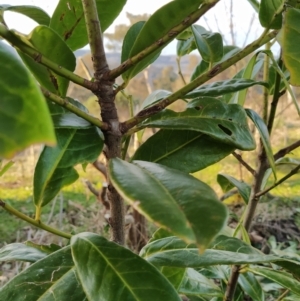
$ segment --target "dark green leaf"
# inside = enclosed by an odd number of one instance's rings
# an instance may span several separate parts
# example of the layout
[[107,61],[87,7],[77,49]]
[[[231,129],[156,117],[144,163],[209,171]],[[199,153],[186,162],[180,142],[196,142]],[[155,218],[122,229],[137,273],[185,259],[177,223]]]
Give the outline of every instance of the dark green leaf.
[[85,162],[94,162],[100,154],[103,146],[102,133],[95,126],[87,129],[60,129],[56,131],[58,144],[55,148],[45,147],[40,156],[35,169],[34,180],[34,202],[37,207],[42,207],[51,201],[63,186],[73,183],[78,177],[78,175],[74,168],[75,164],[81,164]]
[[149,242],[153,242],[152,241],[167,237],[172,236],[173,236],[171,232],[168,231],[163,228],[160,228],[156,230],[152,235],[149,241]]
[[259,5],[260,5],[258,1],[256,0],[248,0],[248,1],[257,13],[259,12]]
[[199,25],[193,25],[191,26],[195,41],[196,45],[201,56],[203,60],[209,63],[217,62],[221,60],[223,56],[223,42],[222,37],[220,33],[213,33],[208,31],[203,27]]
[[254,111],[250,109],[246,109],[246,112],[248,116],[252,121],[255,125],[259,132],[261,140],[264,146],[264,147],[270,166],[272,169],[275,178],[276,180],[276,170],[274,158],[272,151],[268,129],[264,122],[258,114]]
[[62,248],[58,245],[54,244],[45,245],[41,245],[34,243],[30,241],[26,241],[25,244],[27,246],[32,247],[43,252],[47,254],[50,254]]
[[278,37],[278,41],[282,48],[282,55],[284,63],[290,73],[291,77],[290,81],[292,85],[299,86],[300,84],[300,48],[296,46],[300,44],[300,24],[299,20],[300,16],[300,9],[288,8],[285,14],[284,18],[283,27]]
[[270,29],[280,29],[282,25],[282,13],[284,2],[284,0],[262,0],[260,1],[259,14],[259,19],[262,26],[267,28]]
[[15,6],[7,5],[0,5],[0,10],[14,12],[22,14],[32,19],[41,25],[46,25],[48,26],[50,22],[50,18],[48,14],[42,9],[39,7],[27,5],[19,5]]
[[239,276],[238,282],[244,292],[252,298],[253,300],[258,301],[264,301],[265,299],[264,291],[263,291],[261,286],[259,282],[256,278],[252,273],[247,272],[245,273],[241,273]]
[[38,300],[45,301],[70,300],[75,301],[87,301],[85,294],[78,280],[75,269],[70,250],[70,247],[66,247],[36,262],[16,276],[13,279],[0,289],[0,300],[23,301],[31,300],[32,301]]
[[186,269],[184,268],[165,267],[162,267],[161,269],[161,273],[166,277],[176,290],[178,292],[181,284],[186,273]]
[[157,90],[153,92],[143,101],[141,108],[142,109],[146,108],[156,103],[160,100],[165,98],[171,94],[171,92],[166,90]]
[[[129,57],[133,57],[154,43],[158,41],[170,31],[174,27],[179,24],[194,11],[196,11],[200,5],[204,0],[178,0],[169,2],[154,13],[145,24],[137,37],[133,46],[130,52]],[[163,43],[158,49],[151,54],[147,56],[138,63],[122,74],[123,78],[127,82],[142,70],[147,67],[167,44],[168,43]]]
[[243,150],[251,150],[255,148],[255,143],[249,129],[247,122],[246,114],[243,108],[236,104],[230,104],[228,105],[217,99],[209,98],[202,98],[191,101],[188,105],[186,111],[178,113],[167,109],[146,120],[142,125],[144,127],[150,127],[167,129],[196,131],[208,135],[217,140]]
[[234,187],[236,187],[246,204],[248,204],[249,199],[251,190],[251,186],[243,182],[241,182],[235,179],[235,178],[228,175],[222,174],[218,174],[217,179],[217,180],[221,187],[224,193],[230,190]]
[[56,140],[51,119],[44,98],[37,85],[35,80],[24,66],[13,48],[0,41],[0,58],[1,62],[0,75],[1,80],[0,85],[0,93],[1,97],[0,108],[0,157],[5,157],[10,158],[16,153],[33,144],[38,143],[45,143],[49,145],[54,145]]
[[12,243],[14,244],[9,244],[0,249],[0,261],[21,261],[34,262],[43,258],[47,256],[47,253],[41,251],[33,247],[20,243]]
[[[151,263],[157,266],[186,267],[198,268],[201,267],[207,267],[213,265],[230,265],[235,264],[239,265],[244,264],[265,263],[269,263],[273,262],[279,265],[284,265],[284,263],[290,263],[293,268],[300,268],[300,263],[292,260],[270,255],[258,254],[259,251],[248,254],[246,253],[240,253],[239,250],[234,252],[214,249],[207,249],[203,254],[199,254],[198,250],[195,245],[188,245],[178,238],[173,236],[157,240],[150,243],[141,250],[140,255],[146,259]],[[248,252],[247,248],[243,249]]]
[[133,157],[132,160],[139,160],[148,161],[161,164],[169,167],[190,173],[195,172],[215,163],[227,156],[235,150],[235,147],[215,140],[208,136],[195,131],[177,130],[160,130],[148,139],[142,144]]
[[[29,34],[28,40],[42,55],[61,66],[66,68],[71,71],[75,71],[76,61],[75,57],[70,49],[65,43],[53,30],[46,26],[38,26]],[[32,72],[41,85],[50,91],[63,97],[65,96],[69,85],[69,80],[63,77],[57,75],[52,71],[42,65],[38,62],[38,57],[36,60],[20,52],[19,53],[23,60],[28,67]]]
[[191,76],[191,79],[190,80],[192,81],[196,78],[201,75],[208,70],[209,67],[209,63],[205,62],[207,61],[201,60],[199,64],[196,67],[193,72]]
[[185,276],[183,280],[179,289],[179,293],[189,296],[208,296],[212,297],[214,296],[220,297],[224,296],[220,288],[212,281],[193,269],[189,268],[188,268]]
[[[269,84],[269,95],[273,95],[274,94],[275,82],[277,72],[277,68],[272,65],[274,64],[272,64],[269,69],[269,76],[268,80]],[[289,81],[290,79],[290,74],[288,70],[287,70],[284,65],[282,71],[286,79],[286,81]],[[286,88],[285,84],[283,80],[282,79],[280,82],[279,92],[283,92],[284,88],[285,90]]]
[[183,238],[188,242],[196,242],[200,250],[203,251],[213,238],[223,227],[227,217],[225,205],[221,204],[214,192],[209,186],[189,175],[157,164],[141,161],[135,161],[133,165],[119,159],[112,159],[109,164],[109,172],[112,182],[123,198],[132,204],[134,208],[159,225],[164,228]]
[[102,237],[92,233],[82,233],[71,238],[71,244],[72,252],[79,278],[86,293],[89,300],[104,300],[108,301],[125,300],[148,301],[159,300],[172,301],[181,300],[179,296],[169,282],[160,274],[158,270],[140,257],[129,250]]
[[262,276],[271,280],[279,284],[294,293],[300,296],[300,282],[295,279],[291,274],[285,273],[282,271],[278,271],[272,270],[268,268],[262,267],[256,267],[254,268],[249,268],[248,270],[253,273],[257,275]]
[[[82,4],[82,0],[60,0],[54,12],[50,22],[50,27],[60,35],[67,44],[73,51],[82,47],[88,44],[88,37],[86,29],[85,21]],[[110,26],[122,10],[127,0],[116,0],[112,1],[108,0],[96,0],[97,9],[102,31],[103,32]]]
[[240,91],[255,85],[260,85],[268,87],[268,83],[261,81],[256,81],[249,79],[245,79],[242,78],[238,79],[233,79],[222,81],[220,81],[214,82],[210,84],[202,85],[201,87],[194,90],[185,95],[184,98],[192,99],[193,98],[203,96],[218,96],[223,95],[229,93]]

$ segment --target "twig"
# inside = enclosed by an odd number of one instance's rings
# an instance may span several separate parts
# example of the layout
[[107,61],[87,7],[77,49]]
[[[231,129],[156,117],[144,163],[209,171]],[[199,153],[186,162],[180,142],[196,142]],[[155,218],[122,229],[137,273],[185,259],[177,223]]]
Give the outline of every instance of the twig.
[[106,166],[102,163],[98,161],[94,161],[92,165],[100,172],[102,173],[105,178],[107,178],[107,175]]
[[155,51],[164,47],[168,43],[174,39],[178,34],[187,28],[194,23],[211,8],[217,4],[221,0],[214,0],[206,4],[204,4],[198,9],[185,18],[180,24],[172,28],[168,33],[152,44],[139,53],[125,61],[121,65],[116,68],[111,70],[107,75],[107,79],[114,79],[129,69],[136,64]]
[[254,177],[256,173],[255,171],[248,163],[243,160],[241,155],[236,153],[237,152],[232,152],[232,155],[247,169]]
[[83,111],[71,103],[66,99],[62,98],[55,94],[41,87],[41,90],[45,97],[50,99],[52,101],[61,106],[65,108],[71,112],[84,119],[94,125],[100,128],[101,129],[106,130],[110,129],[108,124],[103,122],[99,119]]
[[259,38],[247,46],[242,50],[227,60],[214,66],[211,70],[201,75],[191,82],[184,87],[180,89],[174,93],[163,99],[154,105],[150,107],[146,108],[141,111],[134,117],[122,123],[121,124],[121,132],[125,133],[131,128],[151,116],[159,112],[177,100],[182,98],[189,92],[193,90],[206,82],[229,67],[236,63],[266,43],[271,40],[277,35],[278,31],[273,31],[263,37],[263,35]]
[[275,301],[282,301],[283,299],[290,291],[289,289],[285,290]]
[[2,24],[0,24],[0,35],[10,43],[12,44],[12,46],[20,50],[27,55],[34,59],[36,62],[41,64],[52,70],[57,74],[63,77],[68,79],[73,82],[88,89],[92,91],[97,89],[99,83],[92,82],[75,74],[69,70],[55,63],[44,56],[37,50],[27,44],[15,35]]
[[272,185],[266,189],[255,194],[255,197],[258,198],[265,194],[279,185],[288,179],[292,176],[296,174],[300,169],[300,164],[293,169],[285,176]]
[[277,160],[285,156],[285,155],[289,153],[295,149],[299,147],[300,147],[300,140],[299,140],[294,143],[290,145],[285,148],[281,149],[274,155],[274,159]]
[[59,230],[46,225],[39,221],[31,218],[22,213],[6,203],[0,199],[0,206],[6,210],[8,212],[25,221],[39,228],[47,231],[54,234],[65,238],[70,239],[72,235],[68,233],[63,232]]
[[181,68],[180,61],[181,57],[177,57],[176,60],[178,68],[178,73],[184,85],[186,85],[186,82],[183,75]]

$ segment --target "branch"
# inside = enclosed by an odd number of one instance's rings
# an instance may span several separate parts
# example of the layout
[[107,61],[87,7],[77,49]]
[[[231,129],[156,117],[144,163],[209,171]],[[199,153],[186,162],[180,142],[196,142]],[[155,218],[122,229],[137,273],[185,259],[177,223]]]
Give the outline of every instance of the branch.
[[214,0],[207,4],[203,4],[199,9],[188,16],[178,25],[174,27],[165,35],[157,41],[152,44],[139,53],[125,61],[121,65],[116,68],[111,70],[107,75],[107,79],[114,79],[129,69],[133,66],[141,61],[146,57],[157,50],[161,49],[167,44],[175,38],[179,33],[183,31],[195,22],[210,9],[217,4],[220,0]]
[[300,140],[297,141],[289,146],[278,151],[274,156],[275,161],[283,157],[287,154],[289,153],[300,146]]
[[54,234],[65,238],[70,239],[72,235],[46,225],[41,222],[31,218],[20,212],[4,202],[0,198],[0,207],[4,208],[6,211],[27,222],[39,228],[47,231]]
[[41,90],[45,97],[50,99],[52,101],[61,106],[65,108],[71,112],[84,119],[87,121],[103,130],[109,130],[109,126],[108,124],[103,122],[99,119],[83,111],[74,105],[70,103],[67,99],[64,99],[49,91],[41,87]]
[[261,198],[260,197],[276,187],[288,179],[292,176],[296,174],[300,169],[300,164],[293,169],[285,176],[268,188],[255,194],[256,199],[257,198]]
[[102,74],[104,69],[108,67],[105,54],[105,50],[104,50],[102,34],[101,27],[98,16],[98,12],[96,4],[94,0],[82,0],[83,9],[84,13],[89,42],[94,69],[95,73],[95,77],[98,81]]
[[24,42],[12,32],[6,28],[3,24],[0,24],[0,35],[6,40],[14,47],[18,49],[22,52],[34,59],[36,62],[41,64],[52,70],[57,74],[63,77],[68,79],[73,82],[88,89],[93,91],[93,90],[97,89],[98,85],[97,83],[89,81],[88,80],[77,75],[62,66],[55,63],[44,56],[34,48],[30,46]]
[[94,161],[92,165],[100,172],[104,175],[105,178],[107,178],[107,172],[106,168],[104,164],[98,161]]
[[232,153],[232,155],[247,169],[254,177],[255,175],[256,174],[254,169],[246,162],[241,158],[243,157],[235,152]]
[[187,93],[193,90],[206,82],[218,74],[222,72],[248,55],[266,43],[271,40],[277,35],[278,31],[273,31],[268,34],[260,37],[256,40],[247,46],[242,50],[227,60],[214,66],[214,67],[205,73],[201,75],[191,82],[166,98],[163,99],[154,105],[145,109],[141,111],[134,117],[122,123],[121,124],[121,132],[125,133],[131,128],[151,116],[159,112],[177,100],[184,97]]

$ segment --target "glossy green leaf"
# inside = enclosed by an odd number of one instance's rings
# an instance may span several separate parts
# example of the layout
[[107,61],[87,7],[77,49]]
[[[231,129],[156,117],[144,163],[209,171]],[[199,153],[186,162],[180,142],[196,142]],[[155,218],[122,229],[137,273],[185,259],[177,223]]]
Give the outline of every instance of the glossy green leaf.
[[[269,84],[269,95],[273,95],[274,93],[275,84],[277,72],[277,68],[272,65],[274,64],[272,64],[269,69],[269,76],[268,80]],[[290,79],[290,74],[288,70],[286,69],[284,65],[282,71],[286,81],[289,81]],[[280,83],[279,92],[283,92],[286,88],[284,81],[281,78]]]
[[213,33],[209,31],[208,31],[203,27],[199,25],[192,25],[191,27],[194,37],[196,45],[201,56],[203,60],[209,63],[216,62],[220,61],[222,59],[223,55],[223,42],[222,37],[220,33]]
[[259,19],[262,26],[269,29],[280,29],[282,25],[282,13],[284,2],[284,0],[262,0],[260,1],[259,12]]
[[166,90],[157,90],[153,92],[144,100],[144,102],[142,104],[141,109],[143,109],[155,104],[156,103],[161,100],[165,98],[171,94],[171,92]]
[[[195,245],[188,245],[177,237],[173,236],[154,241],[148,244],[141,250],[140,255],[156,266],[185,267],[199,268],[200,267],[206,267],[214,265],[230,265],[235,264],[239,265],[244,264],[269,263],[273,262],[287,269],[295,271],[300,268],[300,262],[291,259],[283,258],[271,255],[258,254],[259,251],[248,254],[249,253],[240,253],[239,250],[233,252],[231,251],[212,249],[207,249],[203,254],[199,254],[198,250]],[[248,252],[247,248],[243,249]]]
[[190,173],[203,169],[219,161],[230,154],[235,150],[234,146],[217,141],[206,135],[195,131],[177,130],[160,130],[148,139],[141,145],[133,156],[132,160],[139,160],[148,161],[161,164],[169,167]]
[[170,282],[177,292],[179,291],[179,288],[181,284],[186,273],[186,269],[184,268],[165,267],[162,267],[160,271],[168,280]]
[[0,300],[26,301],[28,300],[53,301],[62,300],[83,301],[87,300],[77,277],[69,246],[68,246],[36,262],[16,276],[9,282],[0,289]]
[[133,253],[128,249],[109,241],[98,235],[91,233],[81,233],[71,238],[71,248],[79,279],[89,300],[103,300],[107,301],[124,300],[135,300],[146,301],[161,300],[172,301],[181,300],[176,291],[168,281],[161,275],[157,269],[137,255]]
[[51,201],[63,186],[71,184],[79,177],[74,167],[77,164],[81,164],[87,162],[94,162],[100,154],[103,146],[102,133],[95,126],[87,129],[60,129],[56,131],[57,139],[57,146],[53,148],[47,147],[44,148],[40,156],[35,169],[34,178],[34,202],[37,207],[40,207],[44,206]]
[[254,268],[248,268],[249,271],[257,275],[262,276],[271,280],[279,284],[294,293],[300,296],[300,282],[295,279],[291,274],[285,273],[282,271],[276,271],[268,268],[262,267],[256,267]]
[[186,40],[178,40],[177,43],[177,47],[176,49],[178,58],[188,54],[197,48],[196,47],[195,41],[193,37],[191,37]]
[[166,109],[152,117],[151,117],[141,124],[144,127],[150,127],[166,129],[196,131],[207,135],[222,142],[243,150],[251,150],[255,148],[255,143],[249,129],[247,122],[246,114],[243,108],[236,104],[230,104],[228,105],[217,99],[209,98],[200,98],[192,101],[187,105],[187,110],[179,113]]
[[185,277],[182,282],[179,291],[179,293],[183,294],[187,296],[208,296],[213,297],[215,296],[220,297],[224,296],[220,288],[211,280],[207,278],[203,275],[193,269],[189,268],[188,267]]
[[189,242],[197,242],[200,252],[204,250],[214,237],[223,227],[227,217],[226,207],[220,202],[212,189],[207,185],[191,176],[176,170],[168,168],[164,166],[148,162],[140,161],[135,161],[133,165],[119,159],[112,159],[109,164],[109,171],[110,177],[115,187],[125,200],[132,204],[134,208],[156,223],[160,226]]
[[6,5],[0,5],[0,11],[3,11],[2,15],[4,11],[8,11],[19,13],[24,15],[30,18],[38,23],[38,24],[43,25],[49,25],[50,21],[50,18],[48,14],[42,9],[40,7],[28,5],[19,5],[13,6],[5,4]]
[[245,79],[242,78],[238,79],[233,79],[221,81],[214,82],[210,84],[203,85],[200,87],[190,92],[183,97],[186,98],[190,99],[202,96],[218,96],[223,95],[229,93],[240,91],[255,85],[260,85],[268,87],[268,83],[261,81],[257,81],[249,79]]
[[260,135],[260,138],[263,144],[270,166],[272,169],[275,178],[276,180],[276,170],[274,158],[271,147],[269,133],[266,125],[260,116],[254,111],[250,109],[246,109],[246,112],[248,116],[252,121],[256,127]]
[[6,173],[14,163],[14,161],[9,161],[5,164],[2,166],[2,162],[0,159],[0,177]]
[[192,74],[190,80],[192,81],[197,78],[197,77],[201,75],[208,70],[209,66],[209,63],[203,60],[202,59],[198,65],[197,65]]
[[147,242],[152,242],[152,241],[167,237],[172,236],[173,236],[173,234],[165,229],[163,228],[158,228],[152,235],[149,241]]
[[[60,37],[53,30],[46,26],[38,26],[32,31],[28,37],[28,41],[44,56],[57,64],[66,68],[71,71],[75,70],[76,63],[76,59],[73,53],[70,49]],[[57,75],[52,71],[42,65],[38,62],[38,57],[36,60],[20,52],[19,53],[25,63],[32,72],[41,85],[50,91],[63,97],[65,96],[69,85],[69,80],[63,77]]]
[[282,29],[279,34],[277,38],[282,48],[282,55],[284,63],[290,73],[291,78],[290,79],[291,84],[296,86],[300,86],[300,48],[296,46],[300,44],[300,25],[299,21],[300,15],[300,10],[293,8],[288,8],[284,15],[284,20]]
[[[154,43],[156,43],[174,27],[179,24],[194,11],[196,11],[200,5],[204,0],[175,0],[177,1],[172,1],[163,6],[154,13],[148,20],[145,24],[137,37],[135,41],[130,52],[129,57],[133,57]],[[167,44],[168,43],[162,43],[164,44],[151,54],[147,56],[138,63],[122,74],[123,79],[127,82],[142,70],[147,67]],[[176,36],[174,33],[174,39]]]
[[[82,4],[82,0],[60,0],[54,12],[50,22],[50,27],[60,35],[67,44],[73,51],[82,47],[88,44],[88,37],[86,29],[85,21]],[[112,1],[108,0],[96,0],[97,9],[102,31],[103,32],[110,26],[122,10],[127,0],[116,0]]]
[[224,193],[230,190],[234,187],[235,187],[238,189],[239,193],[242,197],[246,204],[248,204],[249,199],[251,190],[251,186],[243,182],[241,182],[236,179],[235,178],[225,174],[219,174],[218,173],[217,180],[221,187]]
[[47,253],[41,251],[35,248],[22,243],[13,243],[7,245],[0,249],[0,262],[3,261],[19,261],[34,262],[43,258],[47,256]]
[[[10,158],[16,153],[33,144],[38,143],[45,143],[49,145],[54,145],[56,140],[51,119],[43,96],[35,80],[24,66],[13,48],[0,41],[0,58],[1,62],[0,75],[0,93],[1,97],[0,106],[0,157]],[[34,115],[34,121],[32,118]]]
[[[86,120],[80,117],[61,106],[57,104],[51,102],[51,101],[52,100],[48,101],[48,105],[54,125],[55,128],[78,128],[76,129],[91,127],[92,125]],[[68,97],[66,99],[67,101],[83,111],[87,113],[89,113],[88,112],[87,108],[78,101]]]
[[252,273],[247,272],[245,273],[241,273],[239,276],[238,282],[244,292],[252,298],[253,300],[258,301],[264,301],[265,299],[265,295],[259,282],[256,278]]

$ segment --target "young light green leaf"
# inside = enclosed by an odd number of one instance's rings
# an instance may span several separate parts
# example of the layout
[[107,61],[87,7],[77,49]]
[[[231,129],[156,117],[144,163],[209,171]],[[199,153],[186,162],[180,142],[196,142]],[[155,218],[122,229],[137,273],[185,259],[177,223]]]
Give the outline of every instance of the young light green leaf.
[[33,247],[20,243],[12,243],[14,244],[9,244],[0,249],[0,262],[3,261],[19,261],[34,262],[39,260],[47,256],[47,253],[41,251]]
[[280,44],[282,48],[282,54],[283,60],[285,65],[289,71],[291,76],[290,81],[292,85],[299,86],[300,84],[300,50],[297,46],[300,42],[300,34],[299,36],[300,29],[300,25],[299,21],[300,15],[300,10],[293,8],[288,8],[284,14],[284,19],[283,26],[277,38],[277,39]]
[[[0,85],[0,93],[1,97],[0,110],[0,157],[11,158],[14,154],[35,143],[45,143],[49,145],[54,145],[56,141],[51,118],[43,96],[35,80],[24,66],[14,49],[1,41],[0,42],[0,58],[1,62],[0,75],[1,80]],[[34,121],[31,117],[35,116]]]
[[14,6],[8,5],[0,5],[0,11],[2,10],[3,12],[8,11],[19,13],[24,15],[30,18],[35,21],[39,24],[48,26],[50,22],[50,16],[42,9],[40,7],[28,5],[18,5]]
[[195,270],[190,268],[188,268],[185,276],[183,280],[179,289],[179,293],[183,294],[187,296],[199,296],[214,297],[214,296],[218,297],[222,297],[224,295],[223,294],[220,288],[211,280],[206,277]]
[[[179,24],[194,11],[196,11],[200,5],[204,0],[178,0],[176,1],[172,1],[168,3],[156,11],[149,19],[145,24],[136,39],[134,43],[130,52],[129,57],[136,55],[146,48],[150,46],[154,43],[156,43],[174,27]],[[142,70],[147,67],[167,44],[163,43],[157,50],[143,59],[138,63],[122,74],[123,79],[127,82]],[[176,36],[174,34],[174,39]]]
[[[60,37],[53,30],[46,26],[38,26],[32,31],[28,37],[28,40],[41,54],[57,64],[66,68],[71,71],[75,70],[76,63],[76,59],[73,53],[70,49]],[[69,84],[69,80],[63,77],[56,75],[54,72],[40,64],[36,58],[36,60],[26,55],[19,51],[19,53],[25,63],[32,72],[41,85],[50,91],[63,97],[65,97]]]
[[[257,65],[259,65],[258,69],[262,69],[261,68],[263,65],[263,60],[262,58],[258,58],[259,53],[256,53],[249,61],[244,69],[242,75],[241,73],[241,78],[246,79],[251,79],[255,72],[253,72],[255,67],[257,68]],[[235,97],[234,98],[230,103],[237,103],[242,106],[244,106],[248,89],[244,89],[236,93]]]
[[259,132],[261,140],[264,146],[264,147],[270,166],[272,170],[276,181],[276,170],[274,158],[271,147],[269,133],[267,127],[264,122],[258,114],[254,111],[250,109],[246,109],[246,112],[248,116],[252,121],[255,125]]
[[170,95],[171,93],[170,91],[164,90],[157,90],[153,92],[144,100],[144,101],[141,106],[141,109],[143,109],[155,104],[156,103],[160,100]]
[[255,143],[249,129],[247,122],[246,114],[243,108],[236,104],[230,104],[228,105],[217,99],[211,98],[201,98],[191,101],[187,106],[187,110],[179,113],[166,109],[152,117],[151,117],[140,125],[144,127],[150,127],[166,129],[198,131],[222,142],[243,150],[251,150],[255,148]]
[[253,300],[258,301],[264,301],[265,299],[265,295],[259,282],[256,278],[252,273],[247,272],[245,273],[241,273],[239,276],[238,282],[244,292],[252,298]]
[[234,146],[217,141],[209,136],[195,131],[179,130],[160,130],[148,139],[141,145],[133,156],[132,160],[142,160],[157,163],[189,173],[195,172],[205,168],[219,161],[227,156],[235,150]]
[[[81,48],[88,44],[88,36],[87,36],[85,20],[83,11],[82,2],[77,0],[60,0],[54,12],[50,22],[50,27],[60,35],[67,44],[73,51],[77,49]],[[108,0],[95,0],[96,4],[100,23],[102,32],[104,32],[113,22],[122,10],[127,0],[116,0],[112,1]]]
[[224,193],[230,190],[231,188],[236,187],[246,204],[248,204],[249,199],[251,190],[251,186],[243,182],[241,182],[236,179],[235,178],[225,174],[218,174],[217,179],[217,180],[221,187]]
[[2,166],[2,162],[0,159],[0,177],[7,172],[14,163],[14,161],[9,161],[5,164],[3,165],[5,166]]
[[233,79],[227,80],[214,82],[210,84],[203,85],[200,87],[190,92],[183,97],[186,98],[190,99],[202,96],[218,96],[223,95],[229,93],[240,91],[255,85],[260,85],[268,87],[268,83],[267,82],[251,80],[252,79],[235,78],[237,79]]
[[280,29],[282,25],[282,16],[283,6],[285,1],[283,0],[262,0],[260,1],[259,12],[259,19],[262,26],[269,29]]
[[220,202],[212,189],[207,185],[191,176],[177,170],[171,169],[161,165],[142,161],[136,161],[132,164],[126,162],[119,159],[112,159],[109,164],[109,171],[110,177],[115,187],[125,200],[134,206],[135,209],[160,226],[177,235],[188,242],[196,242],[200,251],[204,251],[207,246],[218,232],[222,229],[227,218],[227,211],[225,206]]
[[44,206],[51,201],[63,186],[71,184],[79,177],[74,167],[77,164],[81,164],[85,162],[94,162],[100,154],[103,146],[102,133],[95,127],[91,127],[87,129],[60,129],[56,130],[57,140],[58,142],[55,148],[45,147],[40,156],[35,169],[34,178],[34,202],[37,207],[41,207]]
[[47,255],[52,253],[61,249],[61,247],[59,245],[55,244],[51,243],[53,244],[43,245],[37,244],[31,241],[27,241],[26,240],[25,245],[36,249],[47,254]]
[[[81,285],[78,280],[71,254],[70,247],[68,246],[58,251],[51,254],[36,262],[16,276],[9,282],[0,289],[0,300],[12,300],[16,301],[35,300],[51,301],[60,300],[65,300],[80,301],[87,300]],[[23,289],[15,289],[21,287]]]
[[271,280],[279,284],[294,293],[300,296],[300,282],[295,279],[291,274],[285,273],[282,271],[277,271],[264,267],[255,267],[251,268],[248,268],[249,271],[257,275],[262,276]]
[[123,300],[146,301],[154,300],[177,301],[181,300],[176,291],[168,281],[161,275],[157,269],[143,259],[126,248],[109,241],[98,235],[91,233],[81,233],[71,238],[71,249],[79,279],[89,300],[104,300],[108,301]]
[[203,27],[199,25],[192,25],[191,27],[194,37],[196,45],[201,56],[203,60],[209,63],[217,62],[221,60],[223,56],[223,42],[222,37],[220,33],[213,33],[208,31]]
[[178,40],[177,43],[177,56],[180,57],[181,57],[188,54],[197,48],[196,47],[195,41],[193,37],[191,37],[186,40]]

